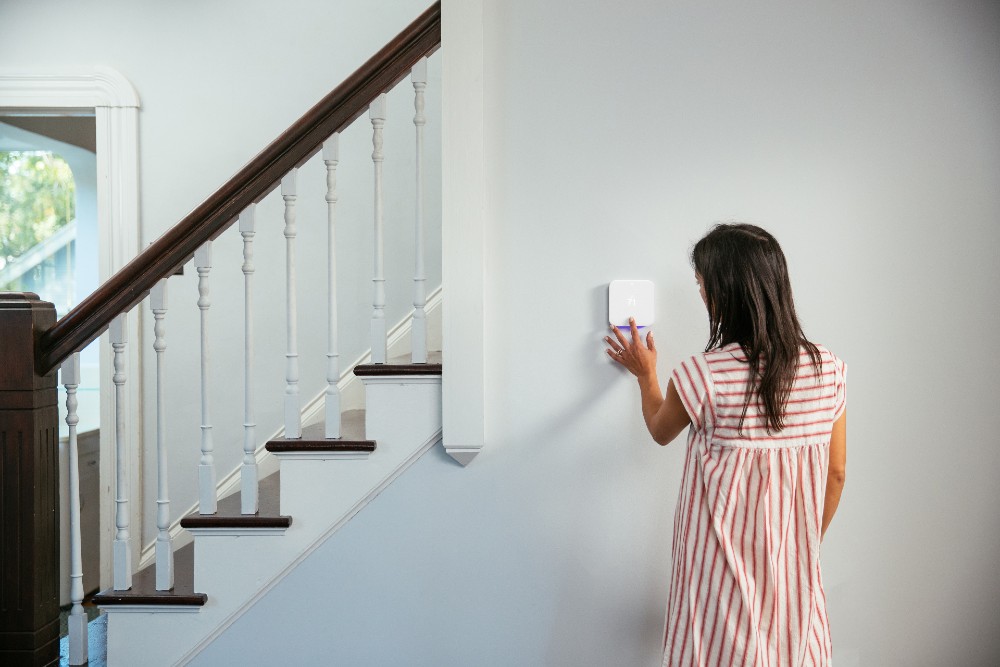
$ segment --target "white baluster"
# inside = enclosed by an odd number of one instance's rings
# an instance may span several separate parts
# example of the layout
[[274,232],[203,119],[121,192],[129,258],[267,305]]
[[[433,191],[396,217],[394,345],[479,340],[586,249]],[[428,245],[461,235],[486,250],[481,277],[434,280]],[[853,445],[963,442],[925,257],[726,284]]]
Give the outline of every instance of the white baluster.
[[172,540],[169,532],[170,526],[166,432],[166,422],[164,410],[164,377],[165,373],[164,354],[166,349],[164,320],[167,310],[167,281],[165,278],[155,285],[150,291],[150,305],[154,318],[154,339],[153,348],[156,354],[156,432],[157,454],[157,513],[156,518],[158,532],[155,545],[155,590],[165,591],[173,588],[174,577]]
[[197,304],[201,312],[201,333],[200,337],[201,361],[201,456],[199,464],[199,514],[215,514],[217,510],[216,483],[216,474],[214,462],[214,449],[209,407],[209,384],[208,313],[211,303],[210,299],[209,276],[212,264],[212,242],[209,241],[195,251],[194,263],[198,276],[198,284],[199,298]]
[[297,196],[296,191],[296,183],[297,169],[293,169],[281,180],[281,193],[285,204],[284,217],[285,222],[284,235],[286,240],[287,310],[287,339],[285,409],[285,438],[301,438],[301,412],[298,383],[299,379],[297,347],[297,314],[296,305],[295,254],[296,223],[295,210]]
[[411,363],[427,363],[427,327],[425,309],[426,299],[423,228],[423,162],[424,128],[426,124],[424,92],[427,84],[427,59],[423,58],[412,68],[411,77],[414,93],[415,116],[413,120],[416,134],[416,197],[415,242],[414,312],[411,330]]
[[327,171],[327,187],[326,200],[328,207],[328,342],[327,387],[325,399],[325,438],[341,438],[341,398],[338,384],[339,378],[339,358],[337,333],[336,249],[335,238],[335,210],[338,199],[337,194],[336,171],[339,160],[339,133],[332,135],[323,145],[323,158]]
[[131,540],[129,528],[129,467],[127,443],[125,441],[125,384],[126,380],[124,354],[127,341],[127,314],[121,314],[112,321],[109,330],[113,351],[116,427],[115,439],[116,445],[116,491],[115,496],[116,512],[115,516],[116,532],[113,544],[113,590],[128,590],[132,584],[131,550]]
[[87,617],[82,606],[84,595],[83,583],[80,514],[79,465],[77,431],[79,420],[77,412],[78,403],[77,388],[80,382],[80,368],[79,353],[74,353],[61,366],[61,379],[66,389],[66,399],[68,435],[69,467],[70,581],[70,595],[72,607],[68,621],[69,631],[69,665],[85,665],[88,661]]
[[242,268],[245,280],[245,399],[244,438],[244,454],[241,469],[241,514],[255,514],[258,509],[258,473],[255,454],[256,450],[255,425],[253,406],[253,392],[252,387],[254,350],[253,339],[253,319],[252,278],[255,270],[253,262],[253,241],[255,234],[255,203],[251,205],[239,215],[239,227],[243,240],[243,253],[244,261]]
[[373,151],[372,156],[374,167],[374,273],[373,281],[374,293],[371,326],[372,344],[371,359],[373,363],[385,363],[387,355],[387,334],[384,308],[386,303],[383,261],[383,191],[382,164],[384,160],[383,147],[383,130],[386,118],[386,94],[381,94],[370,104],[370,117],[373,129]]

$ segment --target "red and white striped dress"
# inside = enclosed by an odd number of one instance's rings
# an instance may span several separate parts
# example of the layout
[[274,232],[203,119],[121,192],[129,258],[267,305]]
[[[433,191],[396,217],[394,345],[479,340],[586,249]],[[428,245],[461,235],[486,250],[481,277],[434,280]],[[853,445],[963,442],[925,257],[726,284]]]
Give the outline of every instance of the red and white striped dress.
[[740,435],[738,428],[749,371],[746,359],[737,343],[686,359],[670,376],[691,419],[684,472],[675,517],[673,543],[673,571],[666,617],[663,665],[668,667],[725,665],[783,667],[831,664],[831,641],[819,561],[821,528],[832,425],[846,406],[846,364],[820,346],[822,363],[819,378],[805,351],[800,358],[798,375],[788,400],[784,430],[768,434],[762,413],[752,401]]

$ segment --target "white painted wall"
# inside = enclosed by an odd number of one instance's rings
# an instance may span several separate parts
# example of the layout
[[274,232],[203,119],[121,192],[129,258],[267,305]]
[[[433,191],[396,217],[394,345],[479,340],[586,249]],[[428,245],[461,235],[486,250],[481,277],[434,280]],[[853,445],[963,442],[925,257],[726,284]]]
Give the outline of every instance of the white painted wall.
[[[426,8],[430,0],[402,0],[363,4],[346,0],[296,0],[279,5],[263,0],[200,3],[186,12],[171,4],[119,0],[87,6],[45,0],[34,3],[2,3],[0,15],[5,37],[0,42],[0,61],[6,66],[36,69],[107,64],[124,74],[140,96],[141,245],[147,245],[182,218]],[[342,136],[338,212],[341,358],[346,364],[369,348],[367,319],[371,311],[372,181],[370,124],[365,117]],[[242,454],[243,397],[243,307],[242,240],[235,227],[215,241],[210,322],[213,363],[211,398],[216,462],[220,479],[239,464]],[[200,436],[197,283],[197,275],[189,261],[183,277],[171,279],[167,320],[168,399],[171,512],[174,521],[195,504]],[[273,193],[258,208],[256,246],[257,399],[256,420],[261,443],[280,428],[285,374],[284,242],[281,198]],[[326,348],[326,235],[325,168],[318,156],[300,169],[298,215],[300,388],[304,404],[325,388]],[[387,318],[391,326],[412,308],[413,244],[413,88],[406,82],[390,96],[385,148]],[[143,544],[155,537],[156,477],[152,316],[143,302],[144,409],[143,414],[145,485],[132,493],[134,502],[144,501]],[[440,285],[440,180],[436,152],[427,155],[426,202],[428,289]],[[440,58],[433,57],[429,69],[426,140],[428,152],[440,147]],[[38,26],[45,26],[46,47],[37,49]]]
[[465,470],[438,451],[430,453],[194,662],[205,666],[252,655],[256,665],[279,661],[375,665],[655,665],[658,661],[669,571],[669,536],[684,445],[659,449],[644,432],[634,384],[601,358],[605,284],[614,278],[642,277],[656,280],[661,374],[702,347],[707,320],[685,255],[713,220],[757,221],[775,232],[789,256],[799,309],[809,335],[831,347],[850,364],[849,473],[841,509],[827,537],[823,558],[837,665],[988,665],[1000,654],[1000,580],[992,567],[1000,542],[996,396],[1000,395],[1000,362],[991,347],[1000,319],[1000,223],[1000,13],[988,2],[767,3],[635,2],[628,4],[486,0],[486,83],[488,217],[486,450]]

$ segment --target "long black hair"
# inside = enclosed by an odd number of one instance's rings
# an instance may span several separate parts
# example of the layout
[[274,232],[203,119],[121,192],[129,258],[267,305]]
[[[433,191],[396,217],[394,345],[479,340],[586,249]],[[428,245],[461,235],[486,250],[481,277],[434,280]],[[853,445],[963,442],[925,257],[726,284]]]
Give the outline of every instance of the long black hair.
[[822,363],[818,347],[806,338],[796,315],[785,257],[776,239],[762,228],[749,224],[717,224],[693,247],[691,261],[702,282],[705,292],[711,330],[705,352],[733,343],[738,343],[746,357],[750,370],[739,427],[741,433],[749,405],[756,395],[762,405],[768,433],[783,429],[788,396],[796,377],[801,347],[806,349],[818,376]]

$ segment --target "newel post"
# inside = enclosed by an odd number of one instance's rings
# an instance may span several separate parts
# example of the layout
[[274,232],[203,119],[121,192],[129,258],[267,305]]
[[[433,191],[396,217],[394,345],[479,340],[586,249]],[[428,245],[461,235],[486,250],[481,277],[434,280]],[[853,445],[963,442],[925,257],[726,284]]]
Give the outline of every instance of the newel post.
[[32,293],[0,293],[0,663],[7,665],[40,665],[59,664],[59,508],[57,370],[41,376],[37,374],[34,361],[39,335],[54,324],[56,319],[54,306]]

